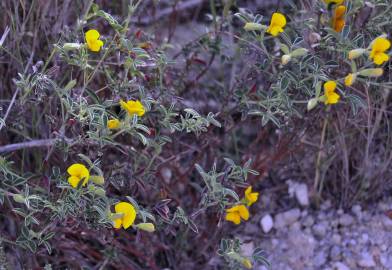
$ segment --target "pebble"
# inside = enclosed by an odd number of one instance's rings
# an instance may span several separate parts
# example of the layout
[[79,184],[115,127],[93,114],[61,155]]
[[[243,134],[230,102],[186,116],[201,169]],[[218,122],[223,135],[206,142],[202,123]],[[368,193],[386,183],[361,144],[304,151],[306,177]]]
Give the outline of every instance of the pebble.
[[327,226],[323,223],[319,223],[313,226],[313,231],[315,235],[321,238],[322,238],[326,235],[327,231]]
[[308,188],[306,184],[296,184],[294,190],[295,188],[295,196],[298,202],[301,206],[307,206],[309,205],[309,201]]
[[334,265],[334,269],[337,270],[350,270],[350,268],[348,266],[341,262],[336,262]]
[[287,212],[281,213],[280,213],[275,216],[275,226],[277,229],[281,229],[292,224],[298,220],[300,216],[301,213],[299,209],[297,208],[286,211]]
[[330,253],[330,257],[333,261],[337,261],[341,259],[341,254],[342,252],[340,247],[336,245],[335,245],[331,248]]
[[339,219],[339,224],[343,226],[349,226],[353,224],[354,223],[354,219],[351,215],[347,214],[342,214],[342,215]]
[[272,215],[267,214],[262,218],[260,222],[262,229],[264,233],[269,233],[272,229],[274,225],[274,222],[271,216]]
[[354,205],[351,210],[354,215],[359,219],[363,218],[362,217],[362,209],[360,205]]
[[325,252],[322,251],[318,253],[313,259],[313,264],[318,267],[319,267],[325,264],[327,260],[327,256]]
[[376,265],[376,264],[372,256],[367,252],[363,252],[361,255],[360,261],[359,259],[358,262],[358,266],[362,267],[367,268],[375,267]]
[[392,229],[392,219],[391,219],[388,217],[384,215],[382,218],[382,222],[386,230],[387,229],[389,230]]
[[309,215],[309,216],[306,217],[303,222],[303,225],[307,227],[311,227],[314,223],[315,221],[313,217]]

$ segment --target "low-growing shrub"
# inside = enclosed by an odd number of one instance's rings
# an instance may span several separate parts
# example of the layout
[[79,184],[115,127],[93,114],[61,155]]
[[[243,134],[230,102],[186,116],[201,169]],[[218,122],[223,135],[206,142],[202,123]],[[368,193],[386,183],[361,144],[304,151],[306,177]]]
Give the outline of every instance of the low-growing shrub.
[[382,196],[390,184],[391,140],[389,131],[390,51],[389,30],[392,26],[391,4],[386,0],[361,1],[351,0],[299,1],[276,1],[271,8],[259,11],[242,8],[242,1],[184,1],[178,4],[178,13],[164,8],[155,15],[161,19],[168,14],[180,14],[168,21],[168,30],[177,27],[175,20],[184,20],[195,2],[205,11],[203,34],[185,42],[179,51],[172,32],[162,39],[163,23],[153,28],[140,26],[154,23],[146,14],[167,2],[130,0],[117,3],[103,1],[80,3],[71,8],[69,1],[18,3],[6,0],[0,4],[6,15],[0,22],[4,27],[0,32],[0,73],[4,81],[1,86],[0,151],[0,231],[0,269],[40,268],[51,269],[219,269],[251,268],[257,264],[268,264],[264,252],[256,247],[251,257],[242,253],[238,232],[255,214],[260,197],[269,192],[275,172],[282,183],[286,178],[301,177],[312,187],[312,197],[315,207],[325,197],[333,197],[340,206],[347,207],[356,202]]

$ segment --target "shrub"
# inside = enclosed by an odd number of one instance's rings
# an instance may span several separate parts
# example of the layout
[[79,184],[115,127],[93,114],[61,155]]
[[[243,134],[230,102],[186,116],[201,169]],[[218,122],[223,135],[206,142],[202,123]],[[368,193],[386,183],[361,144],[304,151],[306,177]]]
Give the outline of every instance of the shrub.
[[[256,248],[250,258],[241,253],[241,239],[236,238],[237,232],[257,211],[255,204],[273,182],[275,171],[281,179],[304,175],[310,178],[316,205],[323,197],[334,196],[342,206],[349,206],[355,201],[375,198],[383,194],[391,160],[388,118],[390,43],[386,32],[391,26],[390,4],[386,0],[362,1],[320,1],[298,4],[288,1],[278,6],[278,12],[253,13],[230,1],[210,1],[208,6],[208,30],[186,44],[174,55],[170,40],[158,41],[159,34],[148,28],[138,28],[136,18],[158,4],[153,1],[132,1],[128,4],[92,2],[66,10],[67,0],[61,9],[51,2],[16,3],[7,0],[0,4],[9,13],[0,22],[4,27],[0,45],[1,73],[5,80],[2,86],[3,112],[1,120],[0,197],[1,210],[0,266],[62,268],[136,269],[189,268],[198,269],[217,268],[216,264],[232,269],[251,268],[254,263],[268,263],[262,250]],[[39,21],[48,9],[54,14],[50,19]],[[188,5],[183,5],[182,16],[186,17]],[[288,156],[301,162],[287,162]],[[271,179],[265,185],[260,179]]]

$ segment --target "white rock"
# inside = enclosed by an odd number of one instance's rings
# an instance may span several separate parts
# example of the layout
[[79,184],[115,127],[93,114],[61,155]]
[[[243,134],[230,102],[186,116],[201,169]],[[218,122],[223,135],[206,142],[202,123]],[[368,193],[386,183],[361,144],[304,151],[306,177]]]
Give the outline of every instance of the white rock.
[[343,263],[341,262],[336,262],[334,265],[334,269],[337,270],[350,270],[350,268]]
[[309,205],[309,201],[308,188],[306,184],[297,184],[294,189],[295,189],[295,196],[298,202],[301,206],[307,206]]
[[358,260],[358,264],[360,267],[369,268],[377,266],[372,256],[368,252],[364,252],[364,254],[363,252],[359,261]]
[[349,226],[354,223],[354,219],[351,215],[347,214],[343,214],[339,219],[339,224],[341,224],[343,226]]
[[260,223],[264,233],[269,233],[272,229],[274,225],[274,222],[271,216],[272,215],[267,214],[261,219]]
[[286,211],[287,212],[281,213],[280,213],[275,216],[275,228],[280,229],[284,228],[292,224],[298,220],[301,214],[301,211],[297,208]]

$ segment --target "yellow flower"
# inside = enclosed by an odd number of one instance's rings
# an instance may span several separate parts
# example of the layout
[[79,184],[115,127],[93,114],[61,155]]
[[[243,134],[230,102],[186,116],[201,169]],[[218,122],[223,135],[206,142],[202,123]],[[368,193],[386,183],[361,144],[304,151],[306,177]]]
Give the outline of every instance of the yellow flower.
[[107,122],[107,127],[110,129],[118,129],[120,126],[120,121],[117,119],[112,119]]
[[346,10],[346,8],[344,5],[340,5],[335,9],[334,14],[332,21],[332,25],[333,29],[337,32],[341,32],[345,24],[345,20],[344,18]]
[[113,227],[117,229],[121,228],[122,227],[125,229],[129,228],[134,222],[136,218],[136,211],[133,205],[127,202],[120,202],[115,205],[115,210],[116,214],[121,215],[123,216],[116,218],[113,219]]
[[284,31],[284,29],[283,29],[286,24],[286,19],[284,15],[280,13],[273,13],[270,24],[266,31],[273,36],[277,36],[280,33]]
[[333,4],[337,5],[341,5],[344,1],[345,0],[324,0],[324,2],[328,5]]
[[226,209],[226,215],[225,219],[228,221],[230,221],[237,225],[240,224],[241,220],[241,218],[246,221],[247,220],[249,219],[249,212],[246,206],[242,204],[231,207],[232,208]]
[[99,40],[100,35],[98,31],[94,29],[91,29],[85,33],[85,39],[88,47],[91,51],[95,52],[99,52],[101,48],[103,45],[103,41]]
[[389,60],[389,55],[384,52],[390,48],[391,44],[388,39],[381,37],[375,39],[372,43],[372,48],[370,53],[369,58],[373,60],[376,65],[380,65]]
[[125,102],[122,100],[120,100],[120,104],[122,108],[128,112],[128,114],[132,116],[132,115],[136,114],[140,117],[144,115],[145,113],[145,109],[142,103],[138,100],[134,101],[132,100]]
[[252,186],[249,186],[245,191],[245,199],[248,206],[250,206],[258,200],[259,193],[257,192],[252,192]]
[[334,81],[327,81],[324,85],[325,100],[325,104],[327,105],[330,104],[335,104],[339,101],[340,97],[340,95],[335,92],[336,86],[336,82]]
[[251,261],[249,259],[245,258],[242,260],[242,264],[245,268],[249,269],[253,269],[251,268],[253,267]]
[[84,164],[75,163],[68,167],[67,171],[70,176],[68,179],[69,184],[74,188],[76,188],[79,184],[80,181],[83,181],[82,186],[85,186],[87,183],[89,179],[90,175],[89,171]]
[[355,82],[356,78],[357,75],[352,73],[349,73],[345,78],[344,82],[346,86],[350,86]]

